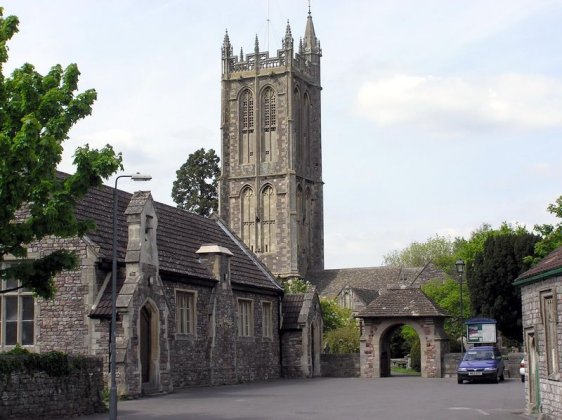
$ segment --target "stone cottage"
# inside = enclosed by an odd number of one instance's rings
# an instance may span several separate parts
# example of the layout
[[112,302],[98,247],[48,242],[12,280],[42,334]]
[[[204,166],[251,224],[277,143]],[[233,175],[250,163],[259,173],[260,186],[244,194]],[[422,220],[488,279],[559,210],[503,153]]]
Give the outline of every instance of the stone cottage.
[[[129,193],[118,191],[117,256],[118,260],[116,346],[118,394],[132,396],[193,385],[218,385],[281,377],[281,350],[280,335],[283,291],[276,279],[251,251],[217,218],[206,218],[154,201],[149,192]],[[29,245],[29,259],[62,248],[73,250],[79,255],[80,267],[74,271],[64,272],[56,277],[57,294],[52,302],[37,298],[24,288],[1,296],[0,349],[8,349],[18,342],[33,351],[59,350],[73,353],[102,356],[108,372],[111,307],[112,214],[112,188],[103,186],[92,190],[77,204],[76,213],[79,219],[92,219],[97,227],[84,237],[69,239],[51,238]],[[310,319],[317,331],[321,331],[321,320]],[[6,290],[18,282],[14,280],[1,283]],[[296,363],[312,364],[299,354]]]
[[514,284],[521,287],[523,333],[526,351],[526,362],[527,371],[526,392],[527,410],[529,414],[534,414],[546,419],[562,419],[562,246],[551,253],[535,266],[518,277]]

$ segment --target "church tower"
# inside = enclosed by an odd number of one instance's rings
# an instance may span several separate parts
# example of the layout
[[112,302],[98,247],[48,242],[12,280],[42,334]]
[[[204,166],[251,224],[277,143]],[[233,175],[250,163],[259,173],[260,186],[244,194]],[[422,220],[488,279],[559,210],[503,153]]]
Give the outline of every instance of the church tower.
[[253,53],[235,55],[227,32],[222,47],[222,90],[221,95],[222,171],[219,186],[219,215],[259,257],[275,275],[285,278],[298,276],[305,277],[308,271],[315,271],[324,269],[323,194],[321,145],[321,126],[320,43],[316,37],[311,14],[309,9],[304,37],[300,41],[296,52],[289,22],[280,49],[274,57],[260,50],[257,35]]

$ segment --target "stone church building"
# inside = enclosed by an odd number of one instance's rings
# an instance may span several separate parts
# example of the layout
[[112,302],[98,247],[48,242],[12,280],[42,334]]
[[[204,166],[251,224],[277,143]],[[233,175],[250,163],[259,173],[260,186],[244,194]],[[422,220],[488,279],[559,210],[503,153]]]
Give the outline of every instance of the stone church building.
[[309,12],[304,37],[296,47],[288,23],[281,47],[273,58],[266,52],[260,52],[257,37],[253,53],[233,55],[233,48],[226,33],[222,48],[222,93],[221,122],[222,142],[219,215],[275,275],[282,278],[303,277],[310,271],[324,269],[322,156],[321,151],[321,104],[320,68],[321,48],[315,33],[312,18]]
[[[185,386],[228,384],[273,378],[319,376],[320,372],[322,317],[317,292],[351,302],[356,313],[366,309],[371,320],[379,315],[369,306],[386,286],[408,283],[412,287],[433,275],[431,266],[414,270],[358,269],[324,270],[323,194],[321,132],[320,46],[309,11],[303,38],[295,45],[289,24],[276,56],[260,50],[257,37],[252,53],[235,55],[227,33],[222,44],[221,170],[218,217],[206,218],[153,201],[150,192],[118,193],[117,240],[118,277],[117,286],[116,362],[119,394],[132,395],[166,391]],[[24,289],[0,295],[0,350],[11,349],[17,342],[34,351],[58,350],[102,357],[107,369],[111,312],[112,212],[112,187],[93,188],[77,206],[76,217],[95,221],[97,227],[84,237],[69,239],[51,238],[29,245],[29,259],[63,248],[74,250],[80,257],[80,268],[56,276],[57,295],[53,301],[40,300]],[[305,295],[284,295],[280,280],[295,277],[310,279],[318,288]],[[0,282],[5,291],[18,284],[16,279]]]
[[[288,23],[281,47],[274,56],[260,50],[257,37],[253,53],[235,55],[227,32],[224,38],[222,49],[221,129],[222,135],[219,216],[278,278],[303,278],[311,282],[322,296],[337,299],[362,319],[372,319],[369,305],[377,299],[387,299],[389,293],[398,294],[396,287],[416,289],[401,295],[413,297],[414,302],[404,302],[407,307],[431,308],[422,320],[417,313],[395,319],[386,327],[391,331],[407,322],[420,332],[431,331],[419,338],[438,350],[427,356],[427,367],[421,375],[435,377],[440,375],[441,354],[445,351],[443,324],[445,316],[427,300],[419,288],[424,283],[434,278],[444,279],[444,274],[430,265],[418,268],[382,267],[324,270],[323,192],[321,132],[321,49],[309,10],[304,36],[296,46]],[[376,376],[387,370],[390,359],[373,361],[371,356],[369,365],[381,363],[369,376]],[[380,348],[388,347],[390,334],[382,334]]]

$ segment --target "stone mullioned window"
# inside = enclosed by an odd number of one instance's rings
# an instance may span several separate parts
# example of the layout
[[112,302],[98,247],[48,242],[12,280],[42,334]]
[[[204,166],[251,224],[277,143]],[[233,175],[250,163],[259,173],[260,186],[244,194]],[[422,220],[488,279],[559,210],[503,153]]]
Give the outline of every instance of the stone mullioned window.
[[238,299],[238,335],[241,337],[252,337],[254,334],[254,322],[253,305],[253,301],[248,299]]
[[268,301],[262,301],[262,323],[263,337],[272,338],[273,334],[273,320],[272,307],[272,303]]
[[176,316],[177,334],[195,334],[196,330],[196,293],[192,291],[176,290]]
[[0,282],[1,289],[8,292],[0,295],[0,348],[5,349],[18,344],[25,346],[32,346],[35,342],[35,300],[30,290],[24,288],[20,288],[21,284],[18,280],[12,279],[7,279]]

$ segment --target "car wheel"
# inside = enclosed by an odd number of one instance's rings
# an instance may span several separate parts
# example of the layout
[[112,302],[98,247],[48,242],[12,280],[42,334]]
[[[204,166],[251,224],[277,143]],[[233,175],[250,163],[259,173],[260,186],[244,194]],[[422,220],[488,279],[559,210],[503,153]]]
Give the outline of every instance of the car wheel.
[[459,384],[463,384],[463,379],[462,379],[459,377],[457,377],[457,383]]

